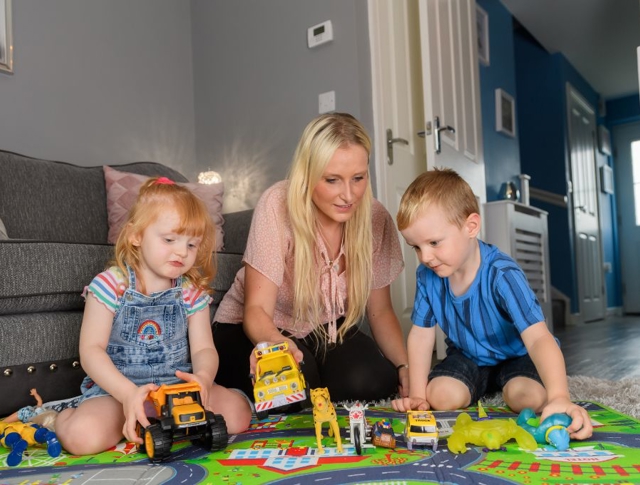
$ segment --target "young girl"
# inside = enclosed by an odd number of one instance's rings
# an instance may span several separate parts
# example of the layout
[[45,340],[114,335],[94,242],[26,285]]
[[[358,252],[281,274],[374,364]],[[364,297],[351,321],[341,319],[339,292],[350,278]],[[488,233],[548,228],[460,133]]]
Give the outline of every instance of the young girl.
[[60,442],[68,452],[79,455],[99,453],[116,445],[123,438],[138,443],[142,442],[136,433],[136,425],[149,426],[144,404],[147,394],[161,385],[187,381],[200,383],[202,400],[206,408],[224,416],[229,433],[234,434],[247,429],[251,418],[250,405],[241,393],[214,384],[219,362],[211,331],[208,306],[211,300],[209,285],[214,276],[215,266],[213,253],[215,234],[213,223],[203,203],[187,189],[166,178],[151,178],[142,186],[137,200],[116,243],[114,265],[96,277],[85,290],[86,303],[80,337],[80,358],[87,375],[82,385],[82,400],[77,409],[64,409],[57,418],[56,428]]

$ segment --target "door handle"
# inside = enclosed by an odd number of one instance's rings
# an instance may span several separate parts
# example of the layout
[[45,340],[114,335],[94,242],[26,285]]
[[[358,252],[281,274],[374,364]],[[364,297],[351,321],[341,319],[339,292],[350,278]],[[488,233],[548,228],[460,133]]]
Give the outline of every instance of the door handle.
[[441,127],[440,125],[440,121],[437,115],[434,120],[435,130],[434,129],[435,137],[435,153],[438,154],[441,152],[441,144],[440,131],[448,131],[455,134],[455,128],[449,125]]
[[389,165],[393,165],[393,143],[401,143],[404,145],[408,145],[409,141],[405,139],[401,138],[393,138],[393,133],[391,129],[387,129],[386,132],[387,156],[387,161]]
[[420,138],[425,138],[426,135],[431,135],[432,133],[432,125],[430,121],[428,122],[427,122],[425,126],[425,129],[426,130],[417,132],[417,136],[422,137]]

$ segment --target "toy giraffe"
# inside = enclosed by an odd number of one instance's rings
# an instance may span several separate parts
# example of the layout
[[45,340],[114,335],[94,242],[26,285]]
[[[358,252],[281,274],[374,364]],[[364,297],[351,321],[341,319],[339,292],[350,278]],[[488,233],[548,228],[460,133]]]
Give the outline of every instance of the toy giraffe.
[[319,454],[324,454],[324,449],[322,446],[322,427],[323,423],[328,422],[329,426],[328,436],[334,436],[338,452],[342,453],[343,451],[335,408],[331,402],[329,392],[327,388],[317,388],[310,391],[313,408],[313,416],[315,427],[318,450]]

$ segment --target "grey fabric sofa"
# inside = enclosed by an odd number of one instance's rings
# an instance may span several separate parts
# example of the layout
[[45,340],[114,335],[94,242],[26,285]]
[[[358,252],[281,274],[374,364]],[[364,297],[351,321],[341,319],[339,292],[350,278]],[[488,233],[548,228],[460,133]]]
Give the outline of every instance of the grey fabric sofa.
[[[5,224],[8,240],[0,240],[0,416],[5,416],[25,405],[34,405],[28,390],[35,387],[46,402],[76,396],[84,374],[78,359],[79,333],[84,304],[81,294],[84,287],[102,270],[111,258],[113,247],[106,242],[108,230],[105,181],[102,166],[84,167],[62,162],[42,160],[0,150],[0,220]],[[241,263],[252,215],[252,210],[224,214],[225,251],[218,253],[218,273],[213,285],[216,291],[211,316],[232,281]],[[188,181],[183,175],[164,165],[152,162],[137,162],[115,166],[118,170],[152,176],[166,176],[178,181]]]

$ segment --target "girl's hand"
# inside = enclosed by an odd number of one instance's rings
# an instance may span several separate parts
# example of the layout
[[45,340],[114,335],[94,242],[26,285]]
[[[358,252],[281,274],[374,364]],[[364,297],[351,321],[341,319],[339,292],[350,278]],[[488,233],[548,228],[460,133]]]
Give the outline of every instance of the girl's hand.
[[176,377],[186,382],[196,383],[199,384],[200,388],[201,403],[205,409],[208,404],[208,394],[214,382],[207,382],[208,378],[202,376],[198,374],[192,374],[177,370],[175,373]]
[[556,413],[563,413],[568,415],[572,419],[572,423],[567,429],[571,439],[583,440],[591,437],[593,430],[591,420],[586,409],[574,403],[567,399],[556,399],[549,402],[544,408],[540,418],[540,423],[549,416]]
[[[303,359],[303,353],[292,340],[284,338],[282,340],[275,342],[265,342],[270,346],[285,342],[288,344],[288,350],[293,356],[297,363],[300,363]],[[252,350],[250,357],[250,371],[252,379],[253,384],[255,384],[255,372],[257,360],[253,351]]]
[[142,444],[142,439],[137,435],[136,430],[138,421],[144,428],[148,427],[150,423],[146,415],[144,404],[149,392],[157,390],[160,386],[150,383],[143,386],[136,387],[134,391],[126,395],[122,403],[125,420],[123,428],[123,435],[127,440],[138,444]]
[[425,399],[417,397],[406,397],[398,399],[392,401],[392,405],[393,409],[399,412],[405,412],[411,410],[419,410],[424,411],[430,409],[430,405]]

